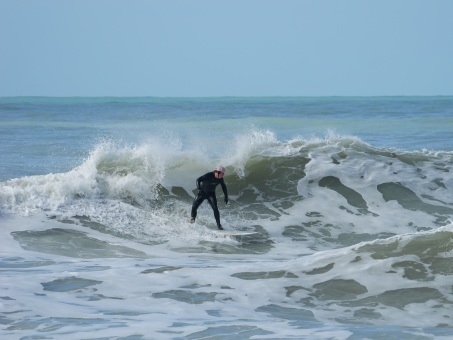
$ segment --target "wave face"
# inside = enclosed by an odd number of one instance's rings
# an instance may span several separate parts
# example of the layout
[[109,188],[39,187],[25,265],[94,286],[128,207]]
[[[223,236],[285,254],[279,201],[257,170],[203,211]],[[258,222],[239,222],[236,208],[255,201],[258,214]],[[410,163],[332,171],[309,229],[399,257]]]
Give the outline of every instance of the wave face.
[[[110,337],[113,327],[116,336],[167,338],[239,337],[306,338],[379,338],[383,333],[387,337],[410,338],[416,334],[429,338],[447,336],[451,333],[453,256],[452,152],[421,148],[410,150],[375,146],[354,135],[342,135],[328,130],[323,136],[281,138],[281,130],[288,122],[276,117],[274,129],[227,121],[220,125],[235,128],[225,131],[211,124],[204,135],[185,131],[187,121],[177,121],[170,131],[162,122],[157,125],[167,133],[153,133],[139,140],[119,138],[124,131],[108,138],[98,138],[80,162],[66,171],[20,176],[0,182],[0,215],[2,239],[0,266],[3,273],[2,321],[7,327],[0,334],[29,336]],[[188,223],[197,177],[211,170],[221,162],[225,167],[230,203],[225,206],[221,190],[217,189],[222,225],[227,229],[257,231],[255,235],[233,238],[220,236],[214,232],[215,220],[207,202],[200,207],[196,224]],[[53,306],[73,306],[63,317],[54,314]],[[24,287],[13,282],[28,282]]]
[[[337,243],[341,233],[353,235],[360,241],[360,235],[371,234],[364,239],[371,239],[380,234],[389,236],[402,233],[422,231],[446,225],[453,211],[453,203],[449,189],[452,185],[450,170],[452,164],[450,152],[406,152],[375,148],[354,137],[329,136],[324,139],[306,140],[299,138],[284,142],[280,141],[269,131],[254,130],[238,139],[234,153],[227,155],[223,161],[227,166],[226,182],[232,202],[228,207],[222,207],[224,218],[228,224],[252,225],[258,223],[268,223],[286,235],[296,235],[316,225],[329,229],[332,239],[321,234],[315,239]],[[98,144],[82,164],[68,172],[18,178],[0,183],[2,212],[28,215],[38,211],[46,211],[58,215],[83,215],[95,220],[102,220],[102,213],[107,202],[122,206],[117,213],[150,212],[166,217],[171,209],[175,210],[165,223],[175,227],[188,217],[188,207],[194,195],[196,177],[214,168],[216,164],[202,156],[199,150],[181,150],[179,146],[156,141],[138,145],[120,145],[110,141]],[[210,219],[209,209],[206,209],[206,219]]]

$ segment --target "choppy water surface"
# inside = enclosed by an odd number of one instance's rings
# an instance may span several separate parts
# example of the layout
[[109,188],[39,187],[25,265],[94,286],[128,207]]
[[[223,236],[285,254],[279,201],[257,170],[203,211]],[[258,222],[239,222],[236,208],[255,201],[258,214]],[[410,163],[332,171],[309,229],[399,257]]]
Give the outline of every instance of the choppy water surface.
[[[6,338],[95,339],[304,339],[449,339],[452,333],[453,179],[452,173],[453,99],[449,97],[411,98],[231,98],[209,99],[103,98],[0,98],[1,181],[0,186],[0,309],[1,335]],[[214,218],[208,203],[201,206],[196,224],[187,223],[197,178],[220,163],[226,166],[230,205],[224,206],[220,188],[218,192],[222,223],[226,229],[251,230],[258,234],[240,237],[226,237],[216,234]]]

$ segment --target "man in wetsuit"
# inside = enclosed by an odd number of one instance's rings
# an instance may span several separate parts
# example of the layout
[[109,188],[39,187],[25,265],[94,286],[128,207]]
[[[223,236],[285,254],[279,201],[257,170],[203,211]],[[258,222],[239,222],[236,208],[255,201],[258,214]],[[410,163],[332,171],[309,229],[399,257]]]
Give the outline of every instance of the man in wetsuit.
[[198,193],[196,197],[193,202],[191,213],[191,218],[190,222],[194,224],[197,214],[197,209],[206,198],[214,212],[214,217],[215,217],[218,229],[223,230],[223,229],[220,223],[220,216],[219,211],[217,205],[217,201],[215,193],[216,186],[220,184],[222,188],[224,195],[224,200],[227,205],[228,199],[227,188],[224,181],[223,177],[225,173],[225,168],[220,165],[215,168],[214,172],[209,172],[202,176],[197,179],[196,182]]

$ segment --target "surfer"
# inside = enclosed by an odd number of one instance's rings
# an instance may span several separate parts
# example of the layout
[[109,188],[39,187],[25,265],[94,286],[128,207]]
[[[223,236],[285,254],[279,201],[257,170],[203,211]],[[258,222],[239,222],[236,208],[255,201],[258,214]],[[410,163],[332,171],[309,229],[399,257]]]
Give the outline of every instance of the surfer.
[[220,223],[220,216],[219,211],[217,205],[217,201],[215,193],[216,186],[220,184],[222,188],[224,195],[224,200],[226,205],[228,203],[228,199],[227,188],[223,178],[225,173],[225,169],[221,164],[215,168],[216,169],[201,176],[196,180],[196,184],[198,191],[198,193],[193,202],[191,213],[191,218],[190,223],[194,223],[197,215],[197,209],[206,198],[214,212],[214,216],[217,224],[218,229],[223,230],[223,229]]

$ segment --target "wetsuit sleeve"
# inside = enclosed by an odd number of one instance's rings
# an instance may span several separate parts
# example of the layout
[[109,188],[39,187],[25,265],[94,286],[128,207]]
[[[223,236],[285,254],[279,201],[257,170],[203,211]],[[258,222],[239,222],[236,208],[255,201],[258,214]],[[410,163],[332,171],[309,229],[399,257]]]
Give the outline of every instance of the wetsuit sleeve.
[[201,187],[200,186],[203,176],[199,177],[196,181],[196,186],[198,190],[201,190]]
[[227,188],[223,178],[222,179],[220,183],[225,197],[226,198],[228,198]]
[[199,177],[196,181],[196,186],[198,190],[202,190],[201,185],[202,182],[206,180],[209,175],[209,173],[205,174]]

